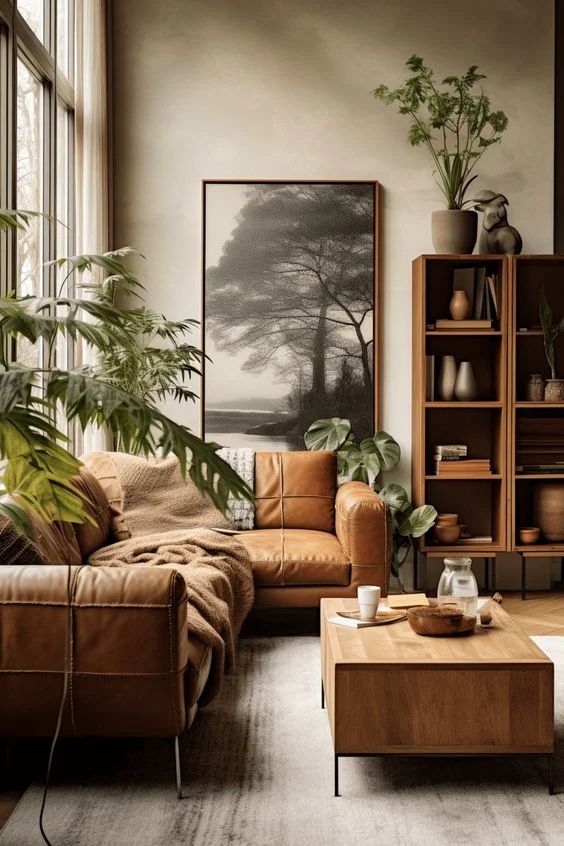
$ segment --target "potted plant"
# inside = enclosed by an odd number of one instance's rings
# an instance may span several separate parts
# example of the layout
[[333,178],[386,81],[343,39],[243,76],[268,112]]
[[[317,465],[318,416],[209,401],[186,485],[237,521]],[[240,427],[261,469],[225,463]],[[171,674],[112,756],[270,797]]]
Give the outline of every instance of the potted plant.
[[372,92],[375,98],[388,105],[396,103],[401,114],[410,116],[412,120],[408,137],[413,146],[425,145],[432,157],[435,167],[435,178],[447,204],[447,209],[432,213],[432,237],[436,252],[467,254],[473,252],[477,233],[477,216],[475,211],[464,209],[466,191],[478,175],[471,173],[487,148],[500,141],[509,121],[503,111],[492,111],[490,101],[478,85],[486,76],[477,72],[477,66],[471,66],[463,76],[448,76],[440,84],[435,81],[433,70],[425,64],[421,57],[414,55],[405,63],[412,74],[401,87],[396,88],[380,85]]
[[378,431],[373,436],[358,440],[353,433],[349,419],[331,418],[314,421],[304,436],[306,447],[310,450],[330,450],[336,452],[338,477],[342,481],[362,481],[371,486],[390,508],[393,526],[392,561],[392,571],[401,585],[400,568],[405,561],[414,539],[422,536],[434,525],[437,515],[436,509],[430,505],[424,505],[414,509],[404,488],[394,482],[380,487],[379,480],[380,474],[397,466],[401,457],[401,451],[397,442],[386,431]]
[[[0,498],[0,510],[25,532],[28,512],[33,511],[47,521],[62,520],[79,523],[88,519],[82,498],[72,481],[80,466],[61,427],[61,415],[71,422],[76,421],[83,431],[89,425],[105,426],[126,452],[149,455],[177,455],[183,475],[187,472],[199,491],[210,496],[216,506],[225,512],[229,496],[252,499],[252,492],[230,466],[217,455],[218,444],[204,442],[186,427],[171,420],[157,406],[155,400],[170,393],[178,394],[174,381],[175,374],[197,374],[201,351],[188,347],[172,359],[173,375],[161,373],[160,382],[143,392],[101,367],[80,366],[68,368],[56,361],[57,337],[79,338],[108,361],[115,350],[121,350],[124,360],[136,362],[142,355],[153,369],[156,363],[148,356],[143,342],[151,312],[124,308],[104,296],[78,298],[61,294],[53,297],[23,296],[14,291],[0,299],[0,494],[9,493],[15,500]],[[67,273],[65,279],[94,271],[102,276],[101,289],[116,288],[135,294],[143,287],[126,262],[133,250],[126,248],[98,255],[92,254],[61,258],[55,263]],[[32,344],[42,344],[45,352],[40,366],[14,360],[10,352],[22,339]],[[0,232],[14,232],[28,227],[32,213],[0,209]],[[178,350],[178,339],[189,323],[175,324],[159,321],[157,335]]]
[[564,402],[564,379],[558,379],[556,375],[555,356],[555,342],[558,336],[564,332],[564,317],[558,320],[554,319],[553,313],[548,301],[544,287],[543,285],[540,292],[539,315],[544,337],[544,346],[546,359],[550,369],[551,377],[546,382],[544,397],[546,401],[553,402]]

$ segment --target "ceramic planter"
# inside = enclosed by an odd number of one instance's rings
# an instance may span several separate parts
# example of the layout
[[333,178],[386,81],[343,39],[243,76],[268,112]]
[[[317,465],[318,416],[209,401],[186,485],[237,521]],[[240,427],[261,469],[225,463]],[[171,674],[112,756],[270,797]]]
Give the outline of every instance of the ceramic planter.
[[549,379],[546,383],[544,394],[545,401],[550,402],[564,402],[564,379]]
[[470,210],[440,210],[432,212],[432,239],[435,250],[438,254],[472,254],[475,245],[477,236],[477,212]]
[[560,482],[550,481],[538,483],[535,487],[534,508],[534,521],[547,541],[556,543],[564,541],[564,483]]

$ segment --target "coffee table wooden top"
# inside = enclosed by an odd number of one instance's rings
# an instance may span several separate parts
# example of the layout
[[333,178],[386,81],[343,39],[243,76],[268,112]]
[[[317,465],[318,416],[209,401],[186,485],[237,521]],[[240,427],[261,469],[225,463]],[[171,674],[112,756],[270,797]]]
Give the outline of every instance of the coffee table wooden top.
[[359,606],[355,599],[321,599],[322,628],[325,645],[336,664],[383,664],[424,665],[430,663],[447,666],[460,665],[469,666],[532,664],[552,664],[551,660],[522,630],[516,622],[498,605],[492,609],[492,625],[487,628],[477,627],[472,635],[456,637],[424,637],[413,632],[407,620],[380,626],[357,629],[326,623],[323,618],[335,616],[342,610],[356,610]]

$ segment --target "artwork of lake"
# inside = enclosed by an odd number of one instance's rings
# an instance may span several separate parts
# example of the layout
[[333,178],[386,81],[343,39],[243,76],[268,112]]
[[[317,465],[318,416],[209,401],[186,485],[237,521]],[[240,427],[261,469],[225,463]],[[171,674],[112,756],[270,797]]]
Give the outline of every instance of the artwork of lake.
[[204,346],[207,357],[204,378],[203,428],[205,438],[230,447],[250,446],[258,450],[304,449],[303,434],[314,420],[326,417],[350,417],[355,433],[364,436],[374,432],[374,314],[376,275],[377,184],[373,182],[265,183],[209,182],[205,183],[205,211]]

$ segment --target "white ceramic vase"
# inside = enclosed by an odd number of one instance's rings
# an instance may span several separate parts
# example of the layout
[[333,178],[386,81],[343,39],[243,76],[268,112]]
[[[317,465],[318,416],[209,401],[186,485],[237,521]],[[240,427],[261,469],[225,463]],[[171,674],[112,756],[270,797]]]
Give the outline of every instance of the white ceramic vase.
[[438,393],[441,400],[446,402],[454,400],[454,392],[457,375],[457,367],[455,357],[451,355],[444,355],[441,360],[438,383]]
[[454,388],[454,394],[459,401],[471,401],[477,399],[478,395],[478,388],[473,368],[471,362],[467,361],[462,361],[459,366]]

